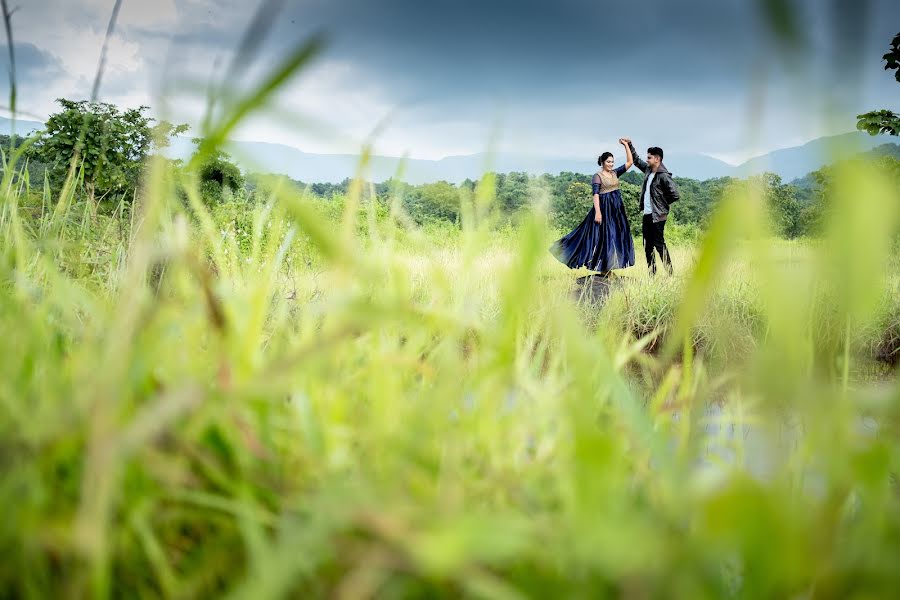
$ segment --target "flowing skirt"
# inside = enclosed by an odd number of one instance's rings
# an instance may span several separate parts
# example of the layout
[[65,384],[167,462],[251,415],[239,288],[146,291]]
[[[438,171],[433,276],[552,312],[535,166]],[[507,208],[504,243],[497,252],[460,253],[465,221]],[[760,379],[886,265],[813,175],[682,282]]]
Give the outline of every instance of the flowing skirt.
[[599,202],[603,221],[599,224],[594,221],[595,210],[592,206],[582,223],[551,246],[550,251],[561,262],[574,269],[585,266],[589,269],[602,272],[629,267],[635,265],[635,250],[623,201],[619,189],[599,196]]

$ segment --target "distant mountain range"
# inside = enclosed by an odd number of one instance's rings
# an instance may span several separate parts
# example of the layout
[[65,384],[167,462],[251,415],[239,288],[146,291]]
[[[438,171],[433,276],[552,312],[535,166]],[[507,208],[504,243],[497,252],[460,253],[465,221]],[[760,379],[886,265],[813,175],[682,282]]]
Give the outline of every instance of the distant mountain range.
[[[735,166],[704,154],[672,152],[664,161],[673,175],[701,180],[725,176],[742,177],[766,171],[777,173],[786,182],[800,178],[824,165],[896,140],[888,136],[871,136],[858,132],[820,138],[800,146],[776,150]],[[504,153],[492,155],[480,153],[471,155],[452,156],[437,160],[410,159],[376,156],[371,158],[368,179],[380,182],[397,175],[402,165],[402,178],[412,184],[443,180],[458,183],[466,179],[476,179],[487,170],[498,172],[558,173],[565,171],[591,173],[597,169],[596,157],[575,158],[543,157]],[[349,154],[322,154],[308,153],[287,145],[250,141],[234,141],[226,149],[245,171],[282,174],[303,182],[337,183],[356,174],[360,156]],[[188,138],[176,138],[165,153],[168,157],[186,159],[193,153],[193,145]],[[40,128],[43,124],[33,121],[17,121],[16,131],[23,135]],[[11,121],[0,116],[0,133],[9,133]]]

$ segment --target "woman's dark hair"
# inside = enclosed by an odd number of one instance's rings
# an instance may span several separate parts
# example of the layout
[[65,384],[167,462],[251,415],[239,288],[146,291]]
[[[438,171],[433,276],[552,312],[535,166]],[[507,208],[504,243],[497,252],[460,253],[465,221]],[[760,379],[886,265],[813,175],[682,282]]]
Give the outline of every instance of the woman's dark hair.
[[650,147],[647,151],[650,155],[658,156],[661,161],[663,158],[663,150],[659,147]]
[[610,152],[605,152],[599,156],[598,161],[598,165],[602,166],[606,159],[607,159],[613,156],[614,155]]

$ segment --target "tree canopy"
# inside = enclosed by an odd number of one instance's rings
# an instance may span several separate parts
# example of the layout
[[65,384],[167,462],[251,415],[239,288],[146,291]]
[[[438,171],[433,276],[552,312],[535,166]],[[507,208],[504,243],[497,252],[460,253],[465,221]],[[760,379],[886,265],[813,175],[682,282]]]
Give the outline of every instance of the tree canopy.
[[[858,115],[857,128],[872,135],[885,134],[896,136],[900,135],[900,115],[885,109],[881,109]],[[895,70],[895,80],[900,84],[900,32],[893,39],[889,51],[882,56],[885,63],[884,70]]]
[[186,131],[187,126],[161,122],[154,126],[154,120],[145,114],[149,107],[122,110],[110,103],[57,99],[63,110],[48,117],[45,128],[29,151],[29,156],[45,164],[52,183],[58,186],[68,175],[73,165],[82,174],[85,190],[90,201],[110,195],[127,195],[136,189],[147,156],[153,147],[166,147],[170,136]]

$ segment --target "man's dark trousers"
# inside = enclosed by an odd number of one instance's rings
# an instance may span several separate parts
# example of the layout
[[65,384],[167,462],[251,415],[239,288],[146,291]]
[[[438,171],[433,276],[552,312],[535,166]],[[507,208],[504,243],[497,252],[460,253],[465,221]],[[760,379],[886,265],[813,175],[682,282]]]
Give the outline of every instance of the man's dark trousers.
[[642,232],[646,259],[651,276],[656,274],[656,264],[655,260],[654,249],[658,252],[665,267],[669,274],[673,274],[673,268],[667,247],[664,238],[664,229],[666,222],[665,220],[654,222],[650,214],[643,214]]

